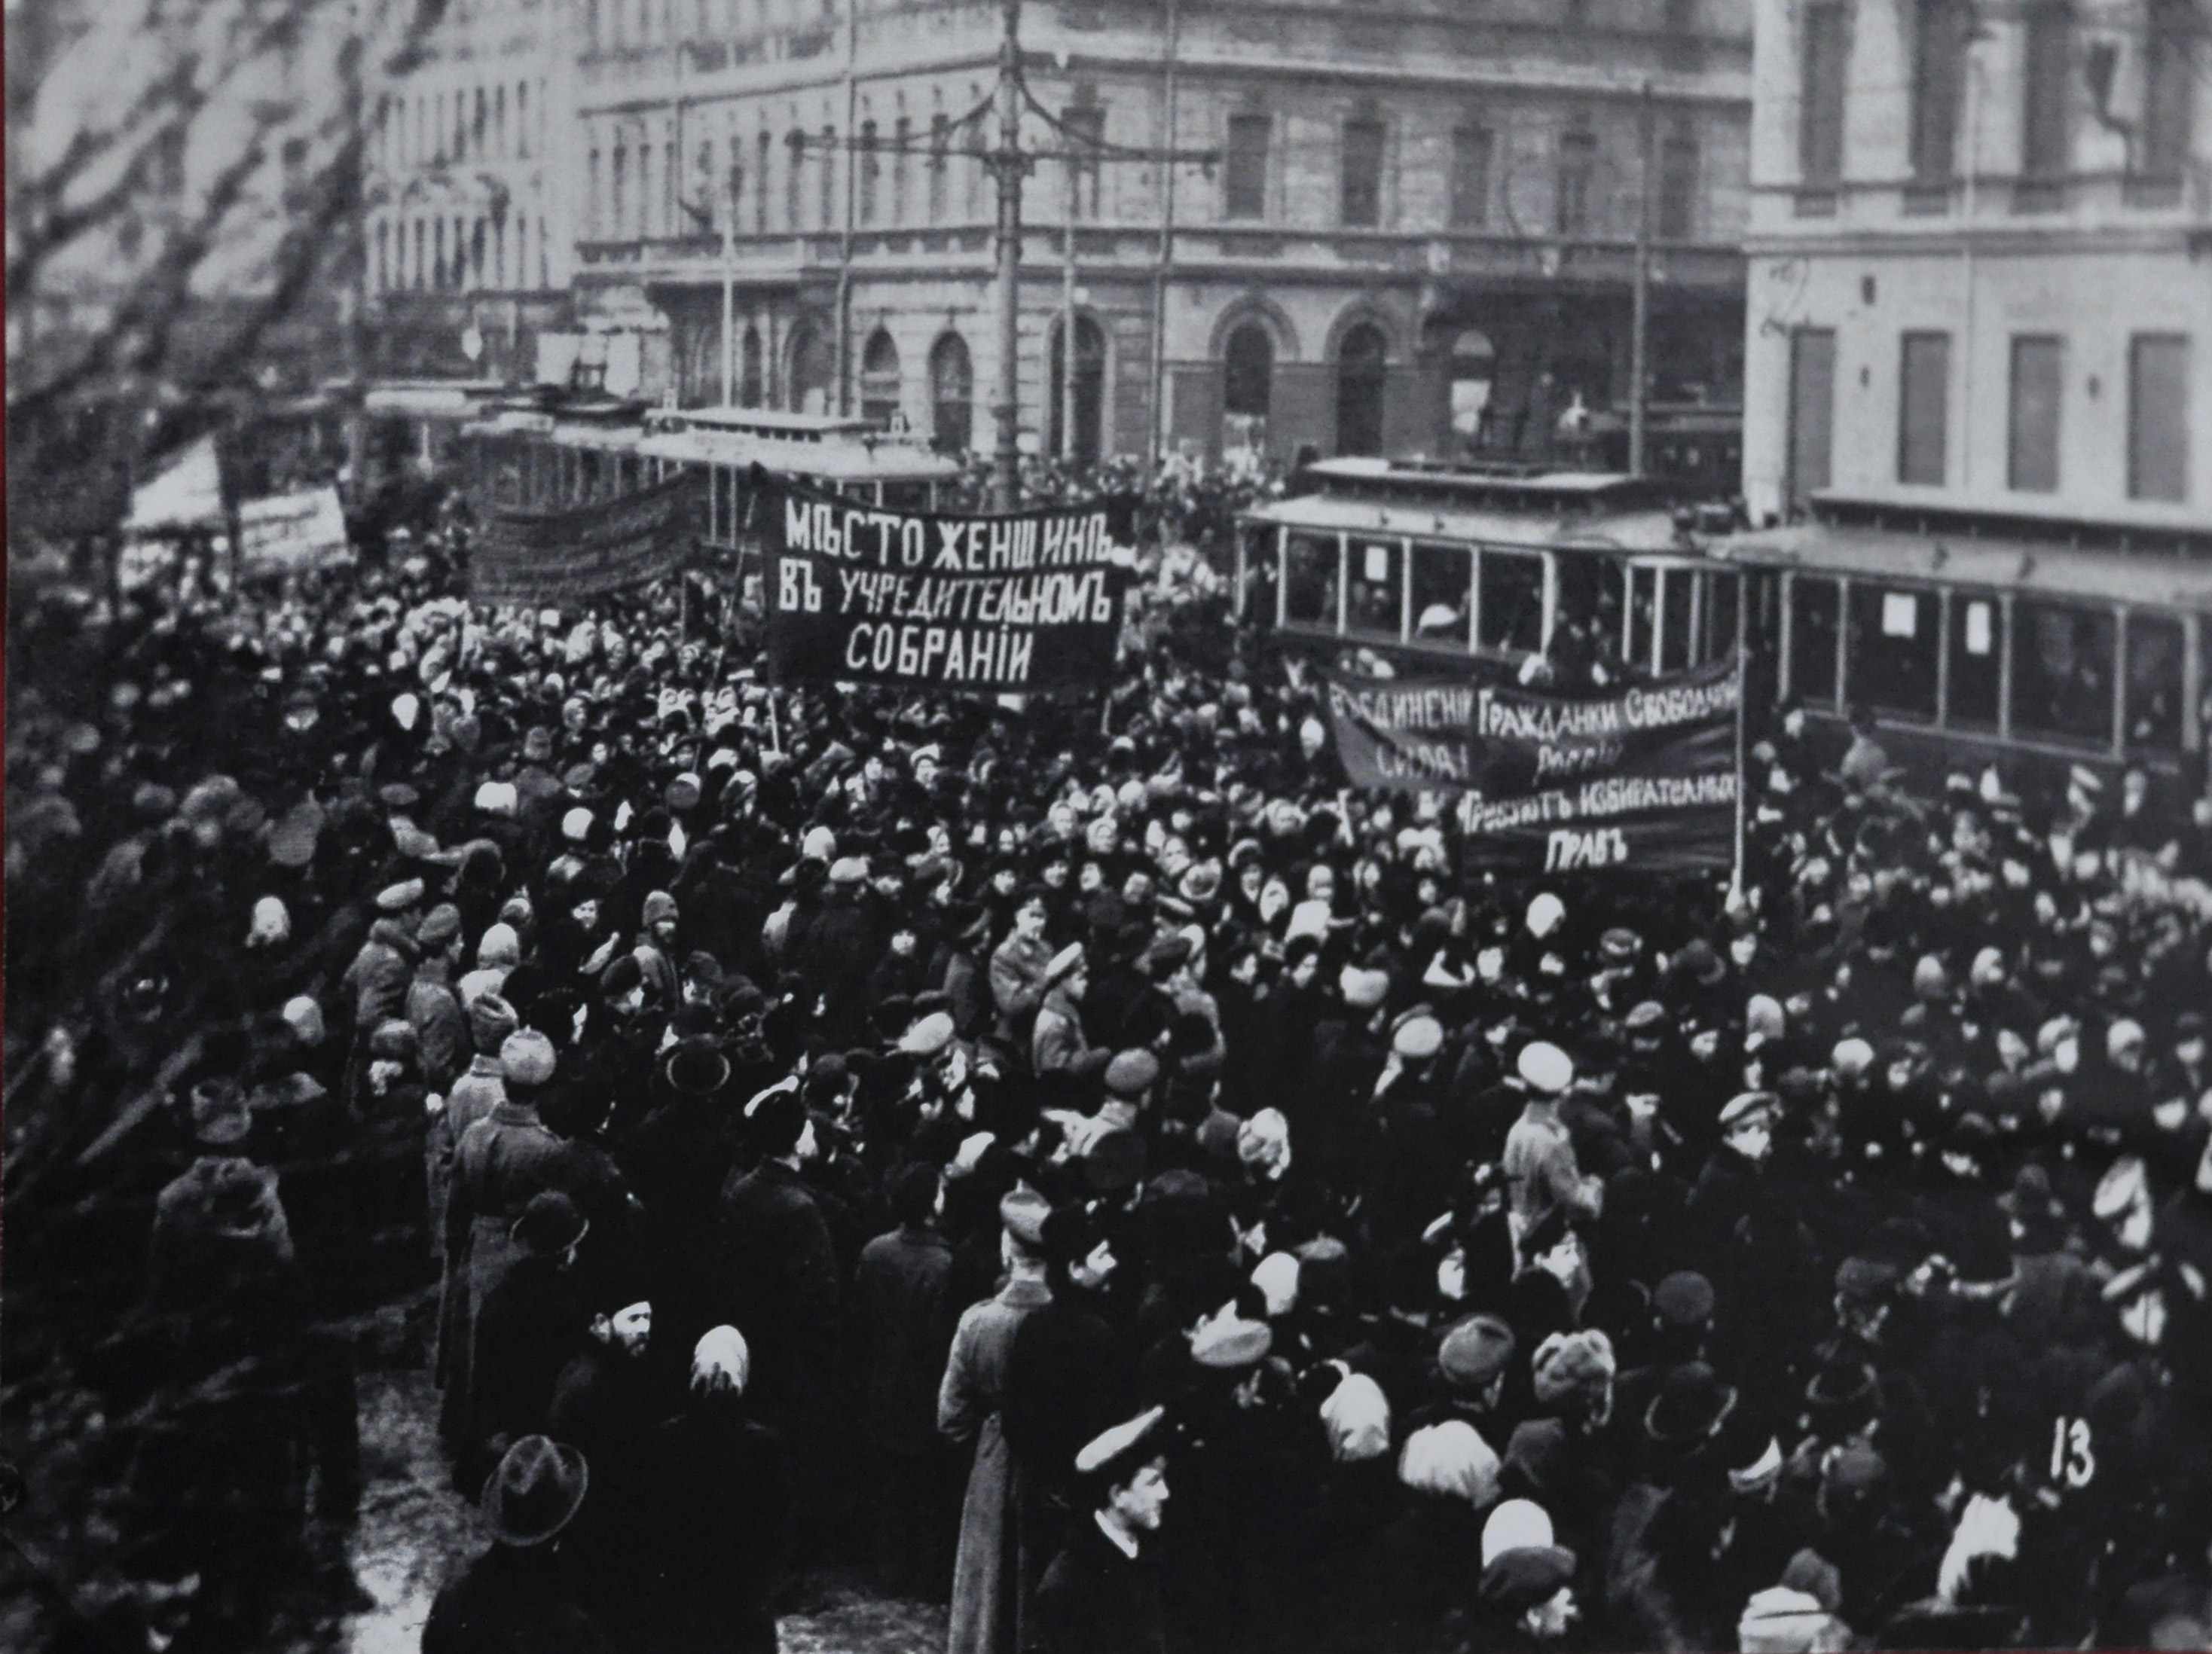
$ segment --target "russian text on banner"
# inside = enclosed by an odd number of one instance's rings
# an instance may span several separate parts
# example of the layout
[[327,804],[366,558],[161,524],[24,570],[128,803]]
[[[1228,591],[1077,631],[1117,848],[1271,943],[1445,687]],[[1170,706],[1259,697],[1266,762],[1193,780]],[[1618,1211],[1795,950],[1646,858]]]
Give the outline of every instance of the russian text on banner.
[[857,682],[946,691],[1052,694],[1091,690],[1110,682],[1133,562],[1134,500],[1121,495],[1069,507],[989,516],[956,516],[876,509],[776,479],[761,480],[769,671],[776,682]]
[[1323,695],[1338,754],[1350,782],[1356,787],[1412,792],[1464,791],[1476,785],[1477,757],[1474,733],[1477,687],[1467,681],[1437,678],[1351,679],[1322,674]]
[[704,472],[690,470],[635,494],[555,512],[528,512],[495,508],[470,553],[470,593],[476,601],[489,603],[557,603],[628,590],[678,571],[692,553],[702,525]]
[[1486,870],[1543,873],[1610,869],[1639,871],[1692,870],[1731,865],[1739,786],[1735,736],[1741,688],[1732,658],[1620,692],[1571,696],[1508,688],[1476,692],[1474,727],[1480,789],[1463,794],[1458,808],[1468,865]]

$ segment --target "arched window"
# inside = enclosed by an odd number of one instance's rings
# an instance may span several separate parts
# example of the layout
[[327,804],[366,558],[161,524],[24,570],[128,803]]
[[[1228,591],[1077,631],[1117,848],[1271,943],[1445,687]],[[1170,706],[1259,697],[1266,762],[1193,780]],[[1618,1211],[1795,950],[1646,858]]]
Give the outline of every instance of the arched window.
[[1382,452],[1387,342],[1379,326],[1363,322],[1348,330],[1340,344],[1338,355],[1337,416],[1337,451],[1343,455],[1371,455]]
[[829,341],[822,328],[811,319],[799,323],[793,329],[789,343],[789,397],[791,411],[819,415],[829,412],[833,374],[832,353]]
[[860,383],[860,415],[863,419],[886,425],[901,405],[900,360],[896,344],[888,331],[879,327],[868,341],[863,354]]
[[1448,363],[1450,422],[1455,434],[1470,447],[1484,445],[1492,436],[1490,408],[1496,371],[1496,349],[1488,335],[1477,329],[1463,329],[1453,337]]
[[1265,325],[1255,319],[1241,324],[1229,336],[1224,350],[1224,448],[1231,451],[1262,446],[1270,403],[1273,364],[1273,342]]
[[973,379],[970,355],[963,338],[949,330],[939,337],[931,351],[930,367],[933,414],[933,437],[935,446],[941,451],[956,453],[971,446]]
[[[1064,328],[1056,324],[1053,336],[1048,390],[1051,401],[1048,419],[1052,451],[1079,464],[1095,463],[1102,456],[1106,352],[1105,337],[1097,322],[1087,317],[1078,317],[1075,330],[1075,351],[1072,385],[1064,381]],[[1072,432],[1066,428],[1071,401],[1073,417]]]
[[749,324],[743,336],[741,348],[739,400],[741,405],[749,408],[759,408],[763,399],[763,356],[762,336],[757,325]]

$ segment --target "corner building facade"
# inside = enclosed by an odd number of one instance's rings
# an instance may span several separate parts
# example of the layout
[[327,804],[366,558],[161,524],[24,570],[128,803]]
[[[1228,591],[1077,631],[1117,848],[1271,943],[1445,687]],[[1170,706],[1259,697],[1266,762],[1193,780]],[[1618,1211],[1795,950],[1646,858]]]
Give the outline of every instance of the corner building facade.
[[2101,525],[2133,533],[2200,528],[2212,513],[2212,4],[2204,0],[2126,0],[2093,8],[2051,0],[2002,8],[1955,0],[1759,0],[1748,297],[1744,492],[1755,519],[1802,512],[1819,494]]
[[[1447,0],[1376,8],[1261,0],[1031,0],[1021,8],[1024,148],[1041,154],[1025,179],[1018,377],[1025,439],[1076,457],[1251,448],[1273,453],[1542,451],[1569,407],[1604,408],[1627,395],[1635,239],[1648,195],[1652,251],[1650,381],[1657,396],[1728,403],[1740,397],[1750,40],[1747,0],[1501,0],[1474,15]],[[904,417],[946,446],[988,447],[998,368],[993,287],[996,185],[979,154],[999,142],[993,95],[1006,15],[998,3],[783,4],[775,0],[572,0],[576,58],[569,162],[578,314],[586,325],[639,331],[642,395],[754,405]]]

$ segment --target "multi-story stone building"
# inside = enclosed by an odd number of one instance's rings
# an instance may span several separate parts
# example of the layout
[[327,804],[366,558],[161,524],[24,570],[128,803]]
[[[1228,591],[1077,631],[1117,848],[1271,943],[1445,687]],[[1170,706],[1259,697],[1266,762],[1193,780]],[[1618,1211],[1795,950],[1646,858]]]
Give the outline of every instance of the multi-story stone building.
[[[1497,0],[1474,14],[1451,0],[1355,7],[1322,0],[1031,0],[1021,8],[1025,147],[1049,153],[1026,177],[1018,368],[1021,425],[1048,447],[1142,454],[1153,445],[1446,452],[1545,444],[1577,398],[1594,409],[1626,396],[1638,216],[1651,215],[1651,380],[1660,393],[1728,402],[1739,394],[1750,35],[1742,0]],[[576,77],[570,151],[579,313],[641,334],[644,392],[777,406],[902,414],[945,443],[988,446],[998,365],[991,283],[996,185],[981,156],[999,142],[992,99],[1005,16],[993,0],[918,0],[850,9],[833,0],[575,0]],[[1062,386],[1061,336],[1072,311],[1075,372]]]
[[1756,49],[1743,486],[1755,515],[1791,512],[1820,493],[2151,529],[2203,524],[2212,513],[2212,0],[2124,0],[2094,6],[2063,0],[1763,0]]
[[574,144],[570,85],[575,58],[566,17],[571,0],[453,0],[380,100],[369,161],[365,243],[373,368],[381,379],[529,379],[535,374],[540,335],[568,328],[575,227],[567,170]]

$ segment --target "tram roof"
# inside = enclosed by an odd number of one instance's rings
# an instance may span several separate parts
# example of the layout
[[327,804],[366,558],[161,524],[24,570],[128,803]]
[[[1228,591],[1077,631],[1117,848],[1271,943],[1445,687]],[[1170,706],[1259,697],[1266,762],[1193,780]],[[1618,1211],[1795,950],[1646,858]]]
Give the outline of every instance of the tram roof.
[[790,441],[816,441],[841,437],[883,436],[880,422],[863,418],[723,405],[674,409],[653,409],[647,422],[656,426],[703,427],[750,432]]
[[1587,549],[1601,552],[1693,554],[1698,548],[1685,544],[1673,512],[1650,509],[1561,514],[1553,510],[1471,510],[1441,502],[1380,503],[1376,500],[1324,495],[1294,496],[1258,506],[1243,514],[1243,520],[1320,531],[1401,535],[1421,540],[1474,542],[1479,545],[1532,549]]
[[640,439],[635,451],[643,456],[691,463],[745,467],[757,462],[768,469],[842,482],[941,480],[958,475],[960,468],[954,461],[918,445],[882,439],[871,442],[852,436],[801,447],[743,431],[694,427],[656,432]]
[[1307,467],[1307,476],[1321,482],[1324,494],[1352,489],[1364,494],[1400,488],[1425,500],[1444,497],[1545,510],[1586,508],[1601,504],[1644,504],[1654,500],[1656,491],[1650,481],[1621,472],[1552,469],[1516,462],[1342,457],[1317,462]]
[[2020,536],[1985,537],[1850,524],[1809,522],[1779,529],[1741,534],[1710,542],[1707,554],[1724,562],[1838,576],[1923,583],[2212,612],[2212,564],[2184,556],[2112,550],[2085,550],[2051,541]]

